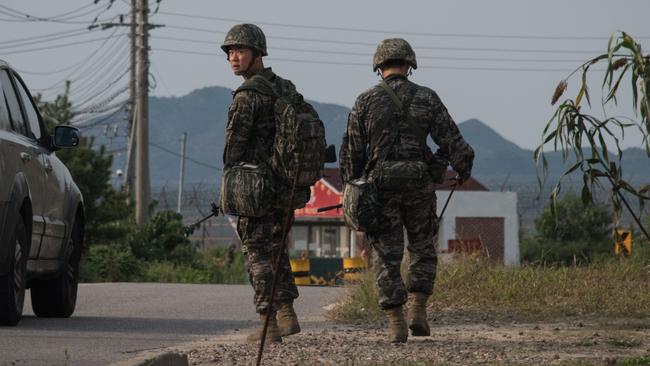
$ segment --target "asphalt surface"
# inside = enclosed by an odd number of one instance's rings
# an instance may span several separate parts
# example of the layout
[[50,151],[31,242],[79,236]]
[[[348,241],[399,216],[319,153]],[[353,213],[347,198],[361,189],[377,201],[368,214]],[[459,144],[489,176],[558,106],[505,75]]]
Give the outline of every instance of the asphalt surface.
[[[38,318],[33,315],[29,295],[26,299],[23,318],[17,327],[0,327],[0,365],[104,365],[129,359],[141,352],[160,349],[221,335],[238,334],[256,326],[259,318],[255,313],[252,301],[253,292],[249,285],[208,285],[174,284],[109,283],[105,284],[80,284],[76,311],[69,319],[54,319]],[[300,297],[295,304],[303,329],[317,328],[323,321],[323,307],[334,302],[343,295],[344,288],[312,287],[300,287]]]

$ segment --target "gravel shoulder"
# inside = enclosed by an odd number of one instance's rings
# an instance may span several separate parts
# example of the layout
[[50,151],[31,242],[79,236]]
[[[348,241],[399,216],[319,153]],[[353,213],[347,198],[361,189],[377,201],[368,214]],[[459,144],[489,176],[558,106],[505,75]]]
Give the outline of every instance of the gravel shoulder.
[[[645,365],[650,363],[650,319],[601,319],[594,317],[576,317],[548,320],[528,320],[524,319],[492,321],[457,315],[453,317],[438,319],[432,322],[432,337],[410,337],[407,344],[392,345],[385,341],[387,335],[384,324],[344,326],[326,321],[311,324],[300,334],[284,338],[283,344],[266,345],[263,365],[464,365],[487,364],[510,365],[615,365],[625,359],[647,357],[649,363],[638,363]],[[191,365],[251,365],[255,362],[258,344],[245,344],[245,332],[234,333],[174,348],[173,350],[187,355]]]

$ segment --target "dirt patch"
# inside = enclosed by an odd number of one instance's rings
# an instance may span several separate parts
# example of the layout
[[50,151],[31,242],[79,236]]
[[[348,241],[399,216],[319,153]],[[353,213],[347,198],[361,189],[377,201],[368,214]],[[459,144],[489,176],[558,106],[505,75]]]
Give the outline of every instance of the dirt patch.
[[[582,317],[548,320],[508,320],[488,321],[465,316],[458,316],[432,321],[432,337],[410,337],[408,343],[394,346],[386,341],[387,335],[383,325],[371,326],[358,325],[352,326],[327,325],[285,338],[282,344],[267,345],[264,356],[263,365],[464,365],[487,364],[512,365],[615,365],[619,364],[650,365],[650,319],[603,319]],[[255,362],[258,344],[245,344],[243,333],[227,336],[186,347],[182,351],[188,355],[192,365],[251,365]]]

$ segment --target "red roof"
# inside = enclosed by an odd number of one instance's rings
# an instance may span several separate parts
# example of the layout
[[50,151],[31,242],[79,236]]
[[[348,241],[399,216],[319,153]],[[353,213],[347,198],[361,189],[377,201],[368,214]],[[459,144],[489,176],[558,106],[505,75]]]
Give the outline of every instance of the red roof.
[[324,171],[323,179],[324,179],[331,185],[341,193],[343,189],[342,178],[341,179],[339,168],[325,168]]
[[[341,176],[338,168],[325,168],[323,179],[341,193],[343,188]],[[470,177],[464,184],[456,188],[456,190],[463,191],[488,191],[488,189],[474,178]],[[443,184],[436,184],[436,190],[441,191],[450,190],[453,185],[452,180],[456,175],[456,172],[452,170],[448,170],[445,175],[445,179]]]

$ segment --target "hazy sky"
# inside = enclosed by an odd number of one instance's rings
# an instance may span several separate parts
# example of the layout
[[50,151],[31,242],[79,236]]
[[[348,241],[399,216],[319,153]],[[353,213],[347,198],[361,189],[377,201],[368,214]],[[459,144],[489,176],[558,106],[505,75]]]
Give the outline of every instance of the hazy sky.
[[[151,31],[151,71],[157,83],[153,96],[183,95],[197,88],[216,85],[234,88],[242,81],[231,73],[219,46],[230,26],[242,21],[258,23],[267,35],[269,55],[265,63],[282,76],[291,79],[308,99],[351,106],[357,95],[379,80],[370,67],[377,42],[388,37],[405,37],[415,49],[420,67],[411,79],[436,90],[457,122],[478,118],[521,147],[532,148],[540,141],[541,130],[552,114],[550,97],[557,83],[584,60],[606,50],[608,35],[617,30],[625,30],[643,44],[650,44],[649,0],[613,1],[609,0],[549,1],[502,0],[496,1],[378,1],[374,0],[270,1],[161,0],[159,12],[151,16],[151,22],[166,25]],[[128,37],[120,36],[128,27],[83,32],[83,28],[108,4],[108,0],[92,6],[92,0],[1,0],[0,5],[0,57],[19,69],[31,89],[44,89],[47,97],[60,90],[62,79],[72,78],[75,102],[88,106],[115,94],[114,102],[122,100],[127,77],[114,81],[125,72],[128,64]],[[7,21],[16,19],[11,9],[42,17],[49,17],[79,10],[56,19],[74,23]],[[109,10],[99,15],[102,20],[128,11],[130,1],[118,0]],[[639,136],[629,135],[624,146],[640,146]],[[578,79],[571,79],[568,95],[575,95]],[[630,103],[624,99],[622,111],[631,116]],[[593,93],[596,97],[600,79],[594,78]],[[20,39],[44,35],[57,39]],[[63,45],[87,40],[96,40],[67,47]],[[45,47],[50,48],[32,52],[22,51]],[[103,45],[101,40],[112,35]]]

